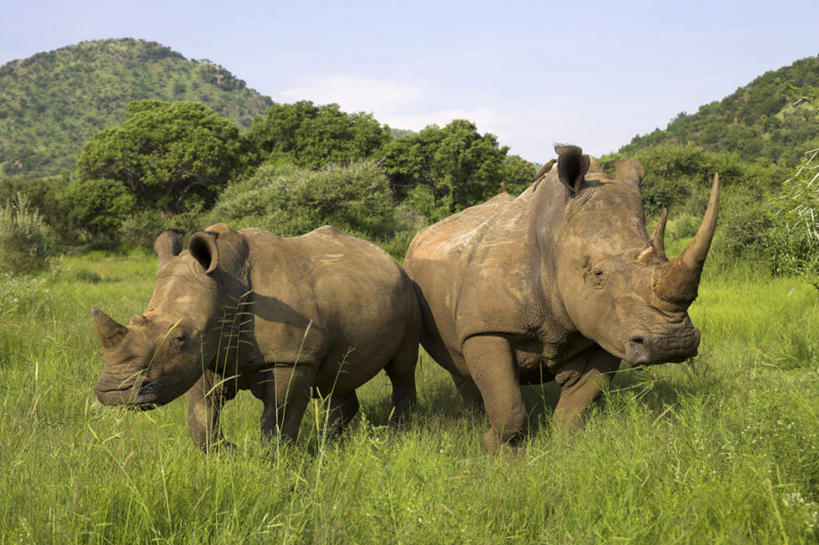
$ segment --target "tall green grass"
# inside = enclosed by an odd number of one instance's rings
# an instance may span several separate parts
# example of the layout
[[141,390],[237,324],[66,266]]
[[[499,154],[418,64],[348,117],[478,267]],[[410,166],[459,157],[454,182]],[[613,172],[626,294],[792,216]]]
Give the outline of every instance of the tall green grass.
[[308,409],[297,445],[261,443],[258,425],[262,405],[245,391],[226,407],[222,419],[226,437],[238,445],[237,452],[203,455],[188,440],[182,399],[149,413],[107,408],[96,403],[92,390],[102,366],[101,350],[89,318],[90,305],[98,306],[122,322],[143,309],[151,295],[156,259],[145,255],[122,260],[95,255],[64,259],[53,273],[32,278],[2,277],[0,284],[0,544],[23,543],[631,543],[817,543],[819,539],[819,291],[801,280],[769,277],[749,267],[708,267],[691,315],[702,332],[701,354],[689,363],[621,371],[581,431],[571,439],[552,433],[549,416],[558,396],[554,384],[525,388],[532,434],[521,449],[487,455],[479,442],[487,426],[485,417],[466,414],[448,376],[424,354],[418,369],[419,405],[410,424],[402,430],[388,426],[390,384],[383,373],[360,389],[361,414],[341,440],[326,442],[318,424],[322,416],[314,403]]

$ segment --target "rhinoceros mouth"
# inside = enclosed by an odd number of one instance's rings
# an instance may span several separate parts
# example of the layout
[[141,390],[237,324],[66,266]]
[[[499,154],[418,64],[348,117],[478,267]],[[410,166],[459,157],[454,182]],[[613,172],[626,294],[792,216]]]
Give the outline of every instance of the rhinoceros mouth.
[[695,328],[691,328],[690,332],[674,335],[643,335],[639,334],[631,336],[626,343],[624,360],[631,366],[635,366],[662,363],[679,363],[697,355],[700,338],[700,332]]
[[129,385],[120,385],[113,387],[102,386],[98,384],[95,388],[95,393],[99,401],[106,405],[123,405],[136,410],[150,410],[162,404],[157,395],[157,385],[156,381],[144,381],[140,383],[133,383]]

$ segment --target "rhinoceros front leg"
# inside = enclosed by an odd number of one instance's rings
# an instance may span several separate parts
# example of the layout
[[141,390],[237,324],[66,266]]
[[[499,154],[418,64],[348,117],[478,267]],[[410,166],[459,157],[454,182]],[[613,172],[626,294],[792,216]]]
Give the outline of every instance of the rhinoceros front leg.
[[527,415],[509,341],[501,336],[487,335],[477,335],[466,340],[463,352],[467,368],[483,398],[484,406],[490,421],[490,428],[483,437],[483,443],[486,451],[493,451],[501,444],[515,444],[526,434]]
[[556,380],[561,388],[561,394],[554,412],[553,421],[556,428],[570,432],[574,432],[579,428],[583,415],[591,404],[600,394],[619,366],[620,360],[602,349],[596,348],[590,354],[586,352],[580,354],[574,361],[570,362],[560,369],[556,375]]
[[221,410],[225,402],[235,397],[235,387],[231,380],[230,383],[223,381],[222,376],[206,369],[199,381],[189,390],[187,404],[187,417],[189,434],[194,444],[204,451],[225,447],[231,448],[235,446],[226,441],[222,435],[219,422]]
[[264,438],[272,438],[273,434],[278,433],[286,440],[295,441],[297,437],[302,416],[310,399],[310,391],[315,382],[316,372],[314,368],[306,363],[296,365],[277,365],[265,374],[266,378],[264,383],[263,396],[264,409],[261,419],[261,431]]

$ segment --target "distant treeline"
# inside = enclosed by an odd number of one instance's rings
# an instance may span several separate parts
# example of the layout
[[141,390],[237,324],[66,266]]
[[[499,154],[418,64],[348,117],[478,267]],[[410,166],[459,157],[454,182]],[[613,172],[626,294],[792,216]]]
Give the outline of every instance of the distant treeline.
[[17,192],[25,193],[32,207],[42,214],[61,248],[143,246],[163,227],[202,228],[208,221],[227,221],[237,224],[254,223],[284,235],[298,234],[327,223],[373,240],[387,241],[492,196],[501,190],[501,184],[517,192],[534,179],[538,166],[508,153],[492,134],[480,134],[472,122],[457,119],[444,127],[430,126],[417,133],[406,133],[399,137],[368,114],[342,112],[336,104],[318,106],[309,101],[273,105],[244,131],[203,104],[187,102],[135,101],[129,105],[127,118],[121,126],[100,131],[83,145],[73,174],[27,181],[11,178],[0,181],[0,201],[11,201]]

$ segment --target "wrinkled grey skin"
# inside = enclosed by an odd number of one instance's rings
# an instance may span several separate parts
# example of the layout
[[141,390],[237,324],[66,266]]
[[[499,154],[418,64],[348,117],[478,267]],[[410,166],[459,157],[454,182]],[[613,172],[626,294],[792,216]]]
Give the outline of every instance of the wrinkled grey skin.
[[165,231],[154,243],[160,261],[152,298],[144,314],[133,316],[125,327],[94,307],[91,315],[104,349],[105,367],[94,391],[103,404],[150,408],[170,402],[190,389],[188,408],[189,431],[194,442],[203,449],[223,443],[218,421],[223,402],[233,398],[238,389],[248,389],[265,404],[260,424],[265,437],[279,432],[286,439],[294,440],[311,393],[328,399],[328,430],[335,433],[348,423],[359,408],[355,390],[384,368],[392,384],[395,418],[401,418],[416,399],[414,374],[421,325],[419,305],[411,282],[393,258],[374,245],[325,226],[303,236],[285,239],[259,229],[233,230],[221,223],[191,236],[187,251],[181,251],[180,232]]
[[651,240],[647,237],[639,185],[645,171],[638,161],[620,161],[614,180],[603,173],[598,163],[575,146],[558,146],[558,168],[544,168],[536,181],[516,199],[504,193],[434,224],[414,237],[403,266],[418,287],[424,321],[421,344],[450,374],[468,406],[486,410],[491,425],[483,440],[488,451],[503,443],[515,443],[525,434],[527,417],[519,385],[556,380],[562,391],[554,415],[555,426],[575,430],[586,407],[598,396],[622,359],[631,365],[682,361],[696,354],[701,335],[688,318],[687,309],[696,296],[701,271],[716,224],[719,179],[715,176],[708,208],[697,236],[682,254],[670,262],[664,252],[665,211]]

